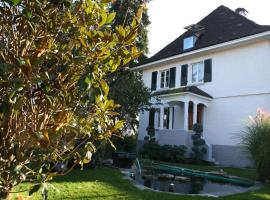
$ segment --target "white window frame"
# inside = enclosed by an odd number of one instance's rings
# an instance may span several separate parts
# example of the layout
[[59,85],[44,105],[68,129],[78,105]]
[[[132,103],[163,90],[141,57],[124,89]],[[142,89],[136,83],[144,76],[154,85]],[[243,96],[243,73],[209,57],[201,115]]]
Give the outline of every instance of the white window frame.
[[[166,70],[164,70],[160,71],[160,89],[162,89],[169,88],[170,76],[170,70],[168,69]],[[164,72],[164,78],[162,82],[162,75]]]
[[[170,119],[171,121],[170,116],[170,107],[164,107],[163,122],[162,120],[164,130],[165,129],[169,129],[170,127]],[[167,110],[167,112],[165,115],[165,110]]]
[[194,36],[190,36],[183,39],[183,50],[186,50],[194,47],[196,41],[196,37]]
[[[203,83],[204,81],[204,62],[202,61],[200,62],[192,63],[191,66],[191,83],[194,84],[199,83]],[[201,75],[202,79],[200,81],[199,78],[200,78],[199,69],[200,66],[203,68],[201,70],[202,76]],[[197,73],[196,74],[196,78],[197,79],[193,80],[194,69],[196,69]],[[200,65],[198,64],[202,64]]]

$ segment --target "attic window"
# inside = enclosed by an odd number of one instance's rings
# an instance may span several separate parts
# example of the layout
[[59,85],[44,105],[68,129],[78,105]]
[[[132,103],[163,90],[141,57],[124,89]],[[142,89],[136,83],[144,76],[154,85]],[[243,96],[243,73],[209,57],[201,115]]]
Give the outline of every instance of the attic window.
[[183,50],[186,50],[194,47],[196,41],[196,37],[194,36],[189,36],[191,37],[184,38],[183,43]]

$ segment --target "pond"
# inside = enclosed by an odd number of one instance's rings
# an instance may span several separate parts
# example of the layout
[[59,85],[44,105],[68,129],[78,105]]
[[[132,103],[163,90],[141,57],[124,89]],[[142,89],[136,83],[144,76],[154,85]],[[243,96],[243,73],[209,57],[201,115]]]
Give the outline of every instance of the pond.
[[148,188],[159,191],[176,193],[183,194],[193,194],[211,196],[215,196],[215,197],[228,195],[245,192],[249,191],[249,190],[258,188],[257,185],[250,187],[241,186],[228,183],[224,183],[211,181],[206,179],[196,177],[176,176],[170,175],[168,174],[169,178],[160,177],[159,175],[148,175],[136,176],[135,180],[137,184],[142,185]]

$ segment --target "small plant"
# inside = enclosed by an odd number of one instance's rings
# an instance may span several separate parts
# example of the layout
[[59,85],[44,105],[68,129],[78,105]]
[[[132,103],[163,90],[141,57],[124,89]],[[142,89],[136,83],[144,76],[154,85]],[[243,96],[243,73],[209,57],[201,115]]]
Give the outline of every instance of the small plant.
[[201,162],[203,158],[203,156],[207,153],[207,149],[205,147],[205,141],[206,140],[202,139],[202,135],[203,129],[202,125],[198,124],[194,124],[193,127],[193,131],[196,133],[192,135],[193,144],[191,156],[197,162]]
[[257,111],[257,115],[254,117],[250,117],[249,123],[247,124],[246,128],[245,133],[242,137],[242,143],[246,149],[247,149],[251,156],[253,160],[260,179],[260,180],[264,181],[266,180],[270,180],[270,125],[270,113],[259,109]]
[[146,135],[144,139],[148,141],[149,142],[155,142],[156,141],[155,134],[156,130],[154,126],[148,126],[146,129],[148,135],[147,136]]
[[186,147],[182,145],[181,146],[171,145],[159,145],[158,143],[154,142],[147,142],[149,143],[145,143],[143,151],[141,153],[142,157],[155,160],[171,162],[184,162],[185,160]]
[[147,134],[149,135],[150,139],[154,137],[155,137],[155,131],[156,131],[154,126],[149,126],[145,129],[147,130]]

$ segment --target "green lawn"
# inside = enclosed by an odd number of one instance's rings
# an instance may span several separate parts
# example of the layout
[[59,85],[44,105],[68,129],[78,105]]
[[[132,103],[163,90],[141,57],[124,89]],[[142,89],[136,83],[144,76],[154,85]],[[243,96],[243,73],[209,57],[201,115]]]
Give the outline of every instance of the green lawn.
[[[95,169],[85,169],[83,172],[77,169],[68,175],[64,177],[59,177],[52,182],[55,187],[59,189],[59,192],[50,190],[49,195],[49,199],[53,200],[64,199],[76,200],[83,199],[99,200],[103,199],[108,200],[113,200],[117,199],[124,200],[124,199],[131,200],[189,200],[201,200],[214,199],[216,198],[211,198],[185,195],[181,196],[166,193],[154,192],[147,190],[142,191],[133,186],[128,180],[124,180],[120,177],[123,177],[117,169],[105,168],[99,168]],[[229,196],[222,198],[218,198],[221,200],[270,200],[270,185],[264,188],[255,192],[245,193],[237,195]],[[25,189],[30,186],[27,184],[22,184],[15,189],[17,190],[21,190]],[[40,199],[40,193],[36,193],[31,199]],[[28,193],[23,193],[24,197],[26,197]],[[15,194],[13,200],[19,195]]]

